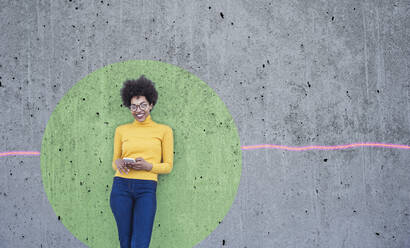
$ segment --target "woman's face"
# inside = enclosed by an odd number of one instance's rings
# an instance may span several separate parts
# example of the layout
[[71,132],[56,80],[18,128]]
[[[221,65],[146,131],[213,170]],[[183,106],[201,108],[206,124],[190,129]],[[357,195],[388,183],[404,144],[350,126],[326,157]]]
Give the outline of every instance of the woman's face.
[[[151,110],[153,106],[151,103],[151,106],[145,97],[146,96],[133,96],[131,100],[131,112],[134,118],[137,120],[141,122],[143,122],[150,113],[150,109]],[[135,110],[134,106],[135,107],[134,105],[138,106],[137,107]],[[145,110],[144,108],[145,106]]]

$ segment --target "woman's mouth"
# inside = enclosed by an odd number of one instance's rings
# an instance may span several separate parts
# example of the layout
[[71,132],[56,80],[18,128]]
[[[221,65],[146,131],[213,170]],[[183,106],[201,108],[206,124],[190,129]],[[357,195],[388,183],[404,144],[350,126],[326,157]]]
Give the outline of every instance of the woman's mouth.
[[144,113],[140,114],[136,114],[137,118],[142,118],[144,115]]

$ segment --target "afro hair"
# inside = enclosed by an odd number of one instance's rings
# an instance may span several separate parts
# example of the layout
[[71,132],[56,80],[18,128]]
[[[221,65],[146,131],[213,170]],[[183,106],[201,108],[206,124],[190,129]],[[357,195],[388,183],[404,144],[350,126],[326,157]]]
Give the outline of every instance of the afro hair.
[[135,96],[145,96],[145,97],[151,106],[151,104],[153,105],[152,109],[153,109],[157,101],[158,97],[158,93],[155,88],[155,83],[148,79],[143,75],[142,75],[136,80],[126,80],[123,84],[123,86],[120,92],[123,104],[125,107],[129,108],[131,104],[131,99]]

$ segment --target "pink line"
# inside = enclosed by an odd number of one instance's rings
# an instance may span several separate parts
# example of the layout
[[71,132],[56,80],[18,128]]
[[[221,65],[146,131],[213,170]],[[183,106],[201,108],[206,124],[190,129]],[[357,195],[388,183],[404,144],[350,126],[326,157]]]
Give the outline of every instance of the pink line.
[[293,147],[277,145],[267,144],[256,145],[246,146],[242,146],[243,151],[244,150],[250,150],[264,148],[281,149],[294,151],[311,150],[315,149],[324,150],[349,149],[347,148],[364,146],[377,147],[384,147],[391,148],[406,149],[410,149],[410,146],[404,145],[391,144],[373,143],[355,143],[353,144],[344,145],[330,146],[315,146]]
[[0,157],[10,156],[15,155],[29,155],[34,156],[32,155],[36,156],[40,155],[40,152],[36,151],[10,151],[8,152],[4,152],[0,153]]
[[[314,150],[314,149],[321,150],[329,150],[346,149],[354,147],[368,146],[369,147],[382,147],[389,148],[406,149],[410,149],[410,146],[404,145],[393,144],[373,143],[356,143],[352,144],[343,145],[329,146],[313,146],[293,147],[277,145],[270,144],[266,144],[246,146],[241,146],[242,150],[250,150],[266,148],[276,149],[280,149],[293,151]],[[37,156],[41,154],[37,151],[10,151],[8,152],[4,152],[0,153],[0,157],[18,155]]]

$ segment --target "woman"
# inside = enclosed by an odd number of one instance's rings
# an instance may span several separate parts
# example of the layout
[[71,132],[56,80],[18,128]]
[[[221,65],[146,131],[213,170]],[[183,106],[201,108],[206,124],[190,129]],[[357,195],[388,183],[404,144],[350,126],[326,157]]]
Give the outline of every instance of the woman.
[[[149,248],[156,210],[156,191],[158,179],[158,174],[169,174],[173,167],[173,131],[169,126],[152,121],[150,113],[157,101],[158,95],[153,82],[142,75],[138,80],[125,80],[121,93],[123,105],[129,108],[134,119],[132,123],[121,125],[116,128],[114,140],[114,151],[112,167],[116,172],[114,177],[110,200],[110,206],[117,224],[118,234],[121,248]],[[127,162],[123,158],[133,158],[133,162]]]

